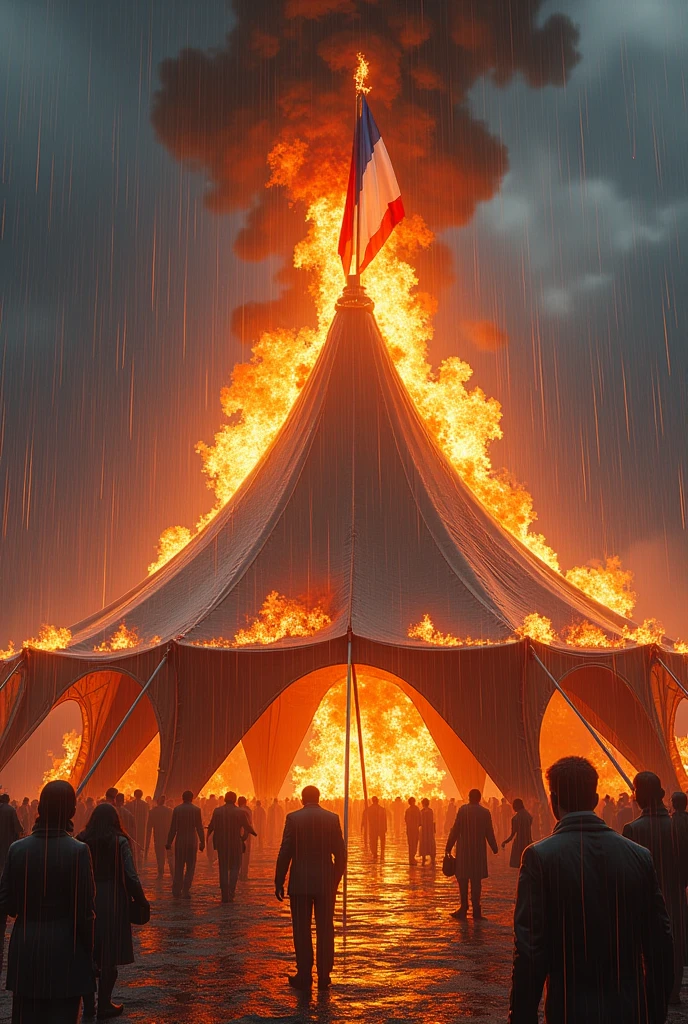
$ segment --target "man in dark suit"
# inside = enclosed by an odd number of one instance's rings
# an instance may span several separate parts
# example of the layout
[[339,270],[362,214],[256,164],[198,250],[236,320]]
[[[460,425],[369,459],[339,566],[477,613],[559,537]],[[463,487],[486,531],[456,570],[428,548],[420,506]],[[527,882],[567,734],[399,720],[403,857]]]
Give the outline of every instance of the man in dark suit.
[[193,793],[187,790],[182,795],[182,803],[174,808],[166,846],[167,851],[171,850],[174,841],[174,854],[173,896],[178,897],[190,898],[190,890],[194,876],[198,849],[203,852],[205,845],[205,839],[200,808],[193,804]]
[[166,797],[162,795],[158,797],[156,805],[150,810],[147,819],[145,842],[145,858],[148,854],[152,837],[157,865],[158,878],[163,878],[166,858],[169,858],[171,870],[173,874],[173,860],[167,853],[165,845],[170,829],[173,812],[171,807],[166,806]]
[[336,894],[345,869],[346,853],[338,816],[319,807],[319,790],[314,786],[306,786],[302,793],[303,808],[287,815],[275,873],[275,893],[278,900],[283,902],[286,874],[289,869],[289,895],[297,969],[296,976],[289,976],[289,983],[296,989],[308,990],[312,984],[313,949],[311,929],[311,920],[314,913],[316,929],[318,989],[327,989],[330,984],[330,976],[334,962],[334,913]]
[[237,794],[230,791],[225,796],[225,803],[214,810],[208,828],[208,842],[212,839],[214,847],[218,855],[219,878],[222,903],[233,902],[243,854],[245,841],[248,835],[257,835],[250,824],[247,813],[237,806]]
[[491,814],[488,809],[481,806],[481,792],[473,788],[469,793],[469,803],[460,808],[446,842],[446,853],[450,855],[452,849],[456,844],[456,874],[460,895],[460,908],[450,916],[460,919],[466,919],[468,907],[468,889],[470,881],[473,916],[476,920],[484,919],[481,907],[482,880],[488,877],[487,856],[487,844],[496,855],[498,848],[494,832]]
[[674,945],[674,983],[670,999],[670,1003],[679,1003],[683,969],[685,916],[685,886],[688,875],[687,850],[663,802],[665,792],[657,775],[648,771],[637,773],[634,780],[634,797],[641,809],[641,816],[624,826],[623,835],[649,850],[652,858],[671,923]]
[[644,849],[622,837],[596,816],[598,774],[586,758],[565,756],[547,770],[552,810],[558,822],[551,836],[525,848],[520,869],[514,920],[515,948],[508,1024],[537,1024],[539,1003],[546,984],[545,1020],[550,1024],[663,1024],[673,980],[673,946],[669,920],[650,854]]
[[10,804],[10,796],[7,792],[0,795],[0,874],[4,866],[10,845],[20,838],[22,834],[22,827],[16,809]]

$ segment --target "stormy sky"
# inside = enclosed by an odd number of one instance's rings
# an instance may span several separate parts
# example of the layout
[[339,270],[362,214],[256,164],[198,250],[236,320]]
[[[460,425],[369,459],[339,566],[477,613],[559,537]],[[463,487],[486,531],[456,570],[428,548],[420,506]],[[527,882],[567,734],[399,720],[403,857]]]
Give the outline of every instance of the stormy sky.
[[[1,140],[0,227],[0,644],[34,635],[41,623],[70,624],[127,590],[143,576],[162,528],[178,523],[189,525],[212,504],[193,445],[211,438],[222,422],[219,394],[237,360],[248,358],[251,339],[232,330],[235,308],[280,297],[279,258],[241,260],[234,244],[247,219],[241,208],[214,212],[205,201],[209,174],[177,161],[150,122],[161,62],[189,47],[202,51],[226,48],[233,21],[229,6],[217,0],[98,0],[0,0]],[[567,84],[535,88],[519,70],[507,83],[488,71],[473,80],[465,103],[507,149],[509,168],[492,199],[480,203],[467,223],[446,228],[440,237],[454,255],[453,278],[442,287],[432,359],[460,353],[475,369],[474,381],[503,403],[505,439],[493,447],[493,463],[507,468],[532,491],[541,528],[566,567],[616,553],[636,573],[637,616],[658,615],[671,634],[688,637],[688,552],[685,527],[687,389],[688,115],[688,14],[681,0],[558,0],[541,6],[538,24],[560,12],[578,26],[580,60],[570,67]],[[502,331],[497,347],[465,325],[488,319]]]

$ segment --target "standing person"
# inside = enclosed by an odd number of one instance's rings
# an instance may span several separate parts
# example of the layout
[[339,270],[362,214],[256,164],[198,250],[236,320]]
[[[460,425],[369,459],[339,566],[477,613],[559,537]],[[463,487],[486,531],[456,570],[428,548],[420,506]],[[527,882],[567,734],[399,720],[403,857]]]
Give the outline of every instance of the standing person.
[[271,846],[279,841],[282,831],[284,823],[284,812],[281,807],[276,796],[268,810],[268,840]]
[[444,819],[444,835],[448,834],[455,820],[457,811],[455,798],[451,797],[448,803],[446,813]]
[[128,808],[134,820],[135,858],[135,862],[138,869],[141,865],[146,839],[147,823],[149,812],[149,806],[143,798],[143,791],[137,788],[134,792],[134,799],[129,803]]
[[[172,855],[166,852],[166,841],[170,829],[172,817],[172,809],[166,805],[166,797],[162,795],[157,798],[157,804],[148,812],[145,841],[145,854],[147,858],[152,836],[157,866],[158,878],[163,878],[166,858],[170,859]],[[172,873],[171,861],[170,868]]]
[[384,859],[385,855],[387,824],[387,814],[385,808],[379,804],[379,797],[373,796],[369,806],[367,818],[368,832],[369,848],[374,860],[377,860],[379,847],[380,860]]
[[612,798],[606,793],[601,810],[601,817],[609,827],[613,827],[614,822],[616,815],[616,807]]
[[283,901],[286,875],[289,870],[289,883],[288,887],[297,970],[296,975],[289,977],[289,984],[300,990],[309,990],[312,985],[313,950],[311,928],[311,920],[314,913],[317,943],[316,963],[319,989],[328,989],[334,962],[334,913],[337,891],[345,870],[346,853],[338,815],[319,807],[319,790],[314,786],[306,786],[302,792],[303,808],[287,815],[275,873],[275,893],[278,900]]
[[257,831],[257,846],[260,851],[264,846],[265,834],[267,826],[267,814],[260,800],[256,800],[253,812],[253,822]]
[[251,809],[248,805],[246,797],[240,796],[237,802],[238,808],[244,812],[248,821],[249,828],[243,842],[243,849],[239,877],[240,880],[244,881],[248,880],[249,866],[251,853],[252,839],[256,834],[253,828],[253,817]]
[[395,838],[399,839],[402,833],[402,826],[404,822],[404,807],[401,797],[397,796],[394,801],[392,810]]
[[488,844],[495,855],[499,849],[494,834],[491,815],[488,809],[481,806],[481,792],[473,788],[469,793],[469,803],[461,807],[446,842],[446,853],[450,854],[452,849],[456,844],[456,874],[460,895],[460,908],[450,916],[460,919],[466,919],[468,908],[468,889],[470,881],[473,916],[476,921],[484,919],[481,907],[482,880],[488,877],[487,857],[486,848]]
[[90,997],[96,988],[92,965],[93,955],[94,909],[95,890],[89,849],[70,835],[77,800],[73,788],[65,780],[47,783],[41,792],[38,817],[32,834],[11,845],[0,883],[0,918],[4,929],[6,916],[16,917],[9,944],[6,987],[13,992],[12,1021],[22,1024],[76,1024],[82,997]]
[[[94,951],[94,961],[99,970],[97,1019],[105,1019],[121,1015],[124,1005],[112,1003],[112,994],[118,975],[117,966],[134,963],[129,904],[131,900],[144,909],[149,906],[135,868],[129,838],[123,831],[117,809],[107,802],[94,809],[87,827],[78,837],[90,850],[96,889],[95,907],[96,911]],[[92,997],[84,1002],[84,1015],[94,1016],[95,1003]]]
[[33,823],[31,820],[31,816],[30,801],[28,796],[25,796],[20,807],[18,808],[17,813],[22,831],[24,835],[28,835],[31,831]]
[[244,845],[248,837],[256,834],[252,828],[245,808],[237,807],[237,794],[231,791],[225,795],[225,803],[216,807],[208,827],[208,842],[212,842],[218,856],[219,880],[222,903],[234,902],[236,886],[241,867]]
[[421,801],[422,807],[420,814],[420,836],[419,851],[421,858],[421,865],[425,866],[426,857],[429,857],[431,865],[435,865],[436,859],[436,847],[434,814],[428,799],[426,797]]
[[499,807],[498,824],[498,830],[503,840],[509,835],[511,828],[512,808],[505,797],[502,797]]
[[11,845],[21,837],[23,830],[16,809],[10,804],[10,796],[7,792],[0,795],[0,873],[4,867],[8,851]]
[[117,792],[115,797],[114,804],[118,813],[123,830],[126,834],[132,846],[132,855],[135,855],[135,848],[138,842],[136,834],[136,822],[134,816],[129,808],[125,805],[125,795],[121,792]]
[[198,850],[204,852],[205,840],[200,808],[193,804],[193,793],[187,789],[182,795],[182,803],[174,807],[166,847],[169,852],[174,842],[174,855],[173,896],[177,897],[190,898],[190,891],[194,875]]
[[523,802],[519,797],[513,800],[512,807],[515,813],[511,820],[510,834],[502,841],[502,848],[513,841],[511,848],[509,866],[515,868],[520,868],[523,851],[532,843],[532,827],[533,817],[526,809]]
[[[212,819],[213,814],[215,810],[220,804],[215,794],[211,794],[204,803],[204,808],[202,816],[206,829]],[[216,856],[216,852],[212,843],[206,842],[206,854],[209,864],[213,864]]]
[[685,902],[685,882],[688,872],[688,865],[685,860],[686,852],[679,844],[679,838],[663,801],[665,792],[656,773],[645,771],[637,774],[634,779],[634,797],[642,812],[637,819],[625,825],[623,835],[650,850],[671,923],[674,947],[674,983],[669,1003],[679,1004],[684,958]]
[[633,808],[627,793],[623,793],[619,795],[616,813],[613,826],[617,832],[623,834],[625,826],[633,820],[634,816]]
[[539,1002],[546,985],[545,1021],[576,1024],[663,1024],[673,980],[673,951],[669,921],[650,854],[609,828],[593,811],[597,804],[597,772],[587,759],[572,756],[560,759],[546,771],[552,810],[557,821],[553,834],[525,849],[519,876],[514,920],[515,948],[508,1024],[537,1024]]
[[405,812],[404,816],[408,848],[409,864],[415,866],[417,862],[415,858],[418,847],[420,824],[421,826],[421,813],[413,796],[408,799],[408,807]]

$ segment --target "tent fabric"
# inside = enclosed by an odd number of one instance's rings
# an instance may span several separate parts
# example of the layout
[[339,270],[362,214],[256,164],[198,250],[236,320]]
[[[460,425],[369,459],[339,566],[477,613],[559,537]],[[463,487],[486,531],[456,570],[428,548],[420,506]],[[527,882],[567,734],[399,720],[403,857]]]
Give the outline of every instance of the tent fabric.
[[[542,798],[538,735],[546,706],[555,688],[546,670],[570,686],[573,700],[632,761],[666,774],[682,772],[671,730],[682,689],[657,663],[653,648],[584,650],[535,644],[514,634],[532,611],[551,619],[556,631],[585,620],[618,637],[627,621],[587,597],[537,559],[495,522],[463,483],[429,433],[397,373],[368,305],[354,302],[339,307],[324,348],[287,421],[258,466],[211,524],[169,563],[114,604],[73,627],[74,644],[62,652],[25,651],[16,699],[1,706],[0,765],[4,763],[77,680],[89,679],[95,689],[102,672],[110,672],[111,704],[97,728],[89,723],[88,748],[79,761],[85,772],[106,744],[129,697],[145,684],[169,647],[169,659],[141,703],[137,722],[123,731],[91,784],[102,787],[157,725],[161,740],[159,792],[201,787],[243,737],[259,795],[272,796],[298,735],[303,736],[328,678],[340,678],[350,640],[354,660],[397,678],[426,712],[426,724],[451,753],[446,726],[455,737],[454,770],[476,773],[475,760],[507,796]],[[311,609],[320,606],[330,622],[311,637],[286,637],[266,646],[206,646],[216,640],[231,645],[237,632],[255,621],[267,596],[274,591]],[[408,638],[409,627],[428,613],[440,632],[484,642],[485,646],[438,647]],[[94,650],[123,623],[142,638],[138,647],[104,654]],[[661,651],[681,685],[688,686],[686,658]],[[80,704],[93,716],[87,685]]]

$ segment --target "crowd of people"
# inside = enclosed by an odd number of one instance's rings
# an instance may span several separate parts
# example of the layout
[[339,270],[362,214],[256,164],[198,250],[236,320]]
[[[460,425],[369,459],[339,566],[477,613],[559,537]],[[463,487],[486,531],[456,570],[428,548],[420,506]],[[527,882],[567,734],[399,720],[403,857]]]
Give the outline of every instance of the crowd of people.
[[[550,823],[540,806],[529,811],[520,798],[483,801],[480,790],[470,790],[467,801],[394,800],[385,805],[378,797],[350,803],[350,824],[363,835],[363,848],[372,861],[385,860],[389,830],[407,847],[409,869],[436,866],[438,820],[444,835],[443,873],[456,879],[460,901],[453,918],[483,921],[482,888],[488,873],[488,853],[509,847],[509,865],[519,870],[514,921],[515,949],[509,1016],[510,1024],[535,1024],[544,989],[546,1020],[603,1024],[654,1024],[665,1020],[669,1002],[679,1002],[686,953],[686,887],[688,883],[688,798],[681,791],[671,796],[671,814],[658,776],[646,771],[636,776],[632,793],[598,799],[596,769],[583,758],[567,757],[549,768]],[[318,789],[307,785],[299,800],[250,801],[232,791],[198,800],[187,790],[179,800],[145,798],[140,789],[129,799],[113,788],[99,801],[78,799],[68,782],[55,781],[44,786],[39,801],[14,802],[0,793],[0,923],[15,917],[7,958],[7,988],[13,992],[13,1022],[76,1022],[81,1007],[85,1018],[107,1019],[122,1014],[123,1005],[112,1001],[119,966],[134,962],[132,924],[147,924],[151,910],[138,874],[153,849],[159,881],[169,872],[174,899],[190,899],[199,852],[217,865],[221,902],[235,902],[238,883],[249,878],[251,843],[278,847],[274,883],[275,898],[283,902],[287,880],[297,970],[288,980],[293,989],[310,991],[314,965],[319,989],[329,988],[335,959],[334,906],[347,858],[340,822],[341,805],[321,806]],[[311,929],[314,917],[317,946],[315,957]]]

